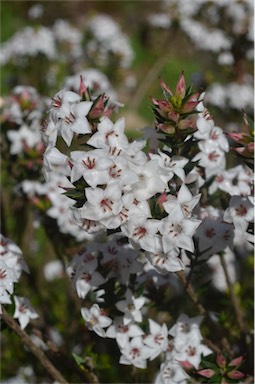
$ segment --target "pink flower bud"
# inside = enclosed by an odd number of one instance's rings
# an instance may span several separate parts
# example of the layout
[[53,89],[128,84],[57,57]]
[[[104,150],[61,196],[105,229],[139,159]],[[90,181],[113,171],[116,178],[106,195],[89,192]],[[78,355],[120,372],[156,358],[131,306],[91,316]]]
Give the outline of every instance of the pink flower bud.
[[87,88],[86,87],[84,82],[83,81],[82,75],[80,75],[80,82],[79,93],[81,97],[84,96],[85,96],[85,98],[87,101],[90,100],[90,99]]
[[225,368],[226,366],[226,360],[224,356],[220,353],[218,353],[217,356],[216,361],[217,365],[221,368]]
[[240,379],[246,376],[245,375],[245,374],[237,370],[233,370],[235,371],[228,372],[227,375],[229,378],[234,379]]
[[179,113],[178,113],[174,111],[170,111],[167,116],[168,116],[169,119],[175,122],[176,122],[178,121],[180,116]]
[[184,72],[182,71],[181,75],[177,84],[176,89],[175,96],[179,96],[182,100],[184,98],[186,90],[185,78],[184,77]]
[[203,369],[203,370],[196,372],[200,375],[207,378],[210,378],[214,376],[216,372],[212,369]]
[[173,96],[173,93],[171,91],[162,80],[160,80],[160,84],[163,89],[164,90],[171,96]]
[[92,107],[88,115],[89,118],[92,119],[96,119],[102,116],[103,112],[104,112],[105,102],[105,94],[103,94],[99,96],[99,97],[95,102]]
[[188,371],[195,368],[194,367],[189,361],[183,361],[177,360],[178,362],[185,371]]
[[161,209],[163,205],[163,202],[164,204],[167,200],[167,198],[166,191],[164,191],[159,197],[156,202],[157,206],[158,204]]
[[181,109],[181,113],[189,113],[195,110],[195,109],[200,102],[201,101],[189,101],[187,102],[183,105]]
[[229,364],[229,366],[235,366],[235,367],[240,365],[242,362],[244,358],[244,356],[240,356],[232,360],[231,361]]

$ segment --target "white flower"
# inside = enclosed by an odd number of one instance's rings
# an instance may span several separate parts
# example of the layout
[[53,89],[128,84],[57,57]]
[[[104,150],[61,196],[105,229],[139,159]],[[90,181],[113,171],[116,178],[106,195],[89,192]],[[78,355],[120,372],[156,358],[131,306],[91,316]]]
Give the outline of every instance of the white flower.
[[142,216],[138,217],[132,216],[129,221],[123,224],[121,228],[123,233],[128,236],[131,241],[132,245],[137,249],[137,244],[144,250],[151,252],[155,252],[158,248],[159,236],[157,233],[160,225],[160,221],[155,219],[148,219]]
[[9,268],[1,259],[0,261],[0,293],[1,295],[5,295],[5,292],[7,292],[11,294],[13,294],[14,288],[14,283],[17,282],[12,268]]
[[18,296],[14,296],[15,306],[15,312],[13,316],[13,317],[18,319],[19,322],[22,329],[23,329],[27,326],[30,321],[30,319],[35,319],[39,317],[39,316],[31,305],[29,300],[26,298]]
[[118,215],[122,208],[123,204],[121,198],[121,191],[118,185],[114,184],[110,184],[106,189],[96,188],[86,188],[85,191],[87,202],[83,206],[82,217],[91,220],[96,220],[100,221],[107,218]]
[[124,325],[126,325],[133,321],[140,322],[142,321],[142,317],[141,310],[144,305],[146,300],[145,297],[141,297],[135,298],[132,293],[130,289],[127,289],[125,297],[125,299],[118,302],[116,304],[117,309],[124,313],[123,321]]
[[121,364],[130,365],[134,365],[135,367],[142,368],[146,368],[147,364],[146,358],[147,359],[150,355],[150,351],[149,347],[145,345],[141,336],[136,336],[129,342],[125,344],[121,350],[122,356],[121,356],[119,361]]
[[132,191],[134,195],[137,200],[146,200],[150,198],[154,195],[159,192],[163,192],[168,189],[167,181],[163,175],[161,176],[158,160],[150,160],[142,166],[132,165],[130,163],[130,168],[137,174],[139,178],[138,182],[132,185]]
[[143,342],[151,348],[151,351],[150,360],[152,360],[158,356],[161,353],[166,351],[168,347],[168,330],[166,324],[160,325],[153,320],[149,318],[150,334],[145,337],[143,341]]
[[208,141],[206,141],[203,145],[199,143],[200,148],[202,146],[202,150],[191,160],[195,162],[199,160],[198,165],[205,168],[206,176],[208,178],[209,178],[213,175],[217,175],[220,170],[224,170],[226,164],[225,153],[221,150],[215,144]]
[[107,329],[106,333],[106,337],[113,338],[115,338],[120,348],[125,348],[129,341],[129,339],[138,336],[142,336],[144,333],[142,329],[140,327],[133,323],[125,324],[123,322],[123,318],[121,317],[116,317],[114,320],[113,324]]
[[43,270],[45,279],[48,281],[52,281],[62,276],[63,274],[63,265],[61,261],[59,260],[53,260],[44,265],[44,266]]
[[113,161],[107,157],[107,152],[100,149],[96,149],[91,151],[86,152],[82,151],[75,151],[71,152],[71,158],[74,162],[71,173],[71,182],[74,182],[80,179],[81,176],[92,188],[96,188],[100,184],[106,184],[109,179],[109,174],[108,172],[109,168],[113,163]]
[[59,129],[60,129],[60,133],[67,145],[70,146],[73,138],[74,133],[83,134],[91,133],[91,128],[89,123],[86,117],[90,110],[93,102],[84,101],[79,103],[74,104],[70,104],[70,109],[60,124]]
[[185,177],[184,166],[188,163],[188,159],[185,158],[180,156],[173,156],[172,158],[169,156],[167,151],[162,151],[158,150],[159,154],[160,155],[154,154],[149,154],[150,158],[153,160],[157,160],[159,165],[160,172],[162,176],[162,180],[163,179],[167,182],[173,178],[174,174],[178,176],[183,182]]
[[194,250],[194,244],[192,238],[196,229],[200,225],[201,221],[194,219],[180,219],[176,221],[175,219],[169,216],[161,220],[160,231],[162,235],[162,239],[163,249],[166,254],[168,252],[175,247],[177,247],[193,252]]
[[105,330],[102,328],[107,328],[112,322],[112,321],[99,306],[98,304],[93,304],[91,308],[90,309],[86,308],[85,307],[81,308],[81,312],[82,316],[85,321],[88,328],[88,329],[92,330],[97,334],[102,337],[105,337]]
[[174,383],[182,384],[186,384],[189,376],[187,375],[178,362],[173,359],[174,360],[167,360],[163,363],[161,364],[159,373],[158,373],[154,382],[154,384],[176,384]]
[[163,205],[163,206],[165,210],[169,215],[169,216],[174,218],[177,220],[184,218],[190,218],[192,213],[193,208],[196,206],[201,196],[201,194],[199,194],[193,197],[191,193],[185,184],[182,184],[182,185],[178,192],[177,197],[171,195],[167,196],[167,200]]
[[154,253],[152,252],[145,252],[146,257],[154,268],[160,273],[164,275],[168,275],[168,272],[174,272],[179,271],[184,269],[184,265],[181,259],[178,257],[180,252],[179,248],[173,248],[168,252],[164,253],[162,250]]
[[242,232],[246,231],[249,225],[249,223],[254,221],[254,206],[248,198],[249,197],[233,196],[232,196],[229,203],[229,207],[225,210],[224,216],[224,220],[230,223],[233,223],[236,228]]
[[27,147],[30,148],[34,148],[37,144],[41,142],[41,136],[39,130],[38,131],[34,131],[28,126],[24,124],[18,129],[20,130],[8,130],[7,132],[7,136],[11,143],[10,153],[14,155],[23,153]]
[[169,331],[169,335],[170,335],[176,338],[176,337],[181,335],[182,336],[193,335],[199,339],[200,341],[202,338],[199,328],[201,323],[203,319],[203,316],[190,317],[184,314],[181,314],[176,321],[176,322]]
[[56,148],[53,146],[48,146],[44,153],[44,175],[47,181],[51,180],[50,179],[49,173],[53,172],[54,171],[58,171],[58,172],[62,171],[63,174],[67,174],[68,157],[61,152]]
[[98,125],[97,130],[93,135],[88,141],[87,143],[92,146],[96,148],[104,148],[107,146],[114,148],[120,149],[124,149],[129,146],[128,140],[124,132],[125,126],[125,122],[124,118],[117,120],[114,124],[108,117],[104,117]]

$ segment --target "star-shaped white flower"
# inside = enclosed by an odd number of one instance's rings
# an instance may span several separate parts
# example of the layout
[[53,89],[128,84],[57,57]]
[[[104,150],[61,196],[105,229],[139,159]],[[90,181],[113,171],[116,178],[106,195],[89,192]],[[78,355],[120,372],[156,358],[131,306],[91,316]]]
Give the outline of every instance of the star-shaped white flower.
[[30,302],[27,298],[18,296],[14,296],[15,306],[15,312],[13,316],[13,317],[18,319],[19,322],[22,329],[23,329],[27,326],[30,321],[30,319],[35,319],[39,317],[39,316],[32,306],[31,306]]
[[236,196],[232,196],[229,203],[229,207],[225,210],[224,217],[225,222],[233,223],[236,228],[242,232],[246,231],[249,225],[249,223],[254,221],[254,205],[253,205],[248,197]]
[[98,304],[93,304],[91,308],[90,309],[86,308],[85,307],[81,308],[81,313],[83,318],[86,322],[88,329],[92,330],[97,334],[102,337],[105,337],[105,332],[104,328],[106,328],[112,323],[112,319],[108,317],[104,311],[100,308]]
[[144,305],[146,300],[145,297],[140,296],[142,297],[135,298],[133,294],[130,289],[127,289],[125,297],[125,299],[118,302],[116,304],[117,309],[123,313],[124,313],[123,321],[124,325],[128,324],[132,321],[140,322],[142,321],[142,317],[141,310]]
[[175,220],[180,220],[184,218],[190,218],[193,210],[194,208],[197,204],[201,196],[201,194],[199,194],[195,196],[193,196],[185,184],[182,184],[182,185],[178,192],[177,197],[171,195],[167,196],[167,200],[163,205],[163,206],[165,210],[169,215],[171,217],[175,218]]
[[193,252],[194,250],[194,244],[192,238],[197,228],[201,222],[200,220],[192,219],[186,219],[176,220],[169,216],[161,220],[160,231],[162,235],[162,239],[163,249],[166,254],[168,252],[175,247],[177,247]]

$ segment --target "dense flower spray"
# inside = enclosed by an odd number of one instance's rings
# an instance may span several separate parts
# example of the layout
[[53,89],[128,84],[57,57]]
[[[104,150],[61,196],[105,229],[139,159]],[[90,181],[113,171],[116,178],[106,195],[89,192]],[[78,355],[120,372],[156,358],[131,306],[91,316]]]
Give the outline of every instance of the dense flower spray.
[[[146,283],[151,280],[151,269],[156,277],[155,284],[159,284],[161,275],[168,277],[171,273],[183,270],[188,266],[207,261],[210,256],[223,253],[233,247],[236,229],[250,237],[253,207],[252,198],[252,175],[248,168],[240,166],[247,176],[244,189],[242,179],[235,180],[235,190],[229,204],[222,207],[211,207],[205,200],[205,192],[210,184],[209,194],[219,190],[227,194],[227,186],[219,178],[219,174],[231,183],[231,174],[235,174],[235,168],[226,170],[226,155],[229,151],[229,143],[222,129],[216,126],[208,111],[203,105],[203,94],[186,87],[184,75],[182,72],[174,94],[163,81],[160,82],[166,100],[152,99],[156,130],[158,134],[158,150],[146,155],[146,140],[141,139],[130,142],[125,133],[125,122],[123,118],[112,121],[113,109],[104,93],[93,99],[81,76],[79,92],[61,90],[53,99],[48,119],[44,129],[44,140],[47,146],[44,156],[44,171],[48,181],[56,174],[67,180],[68,186],[64,194],[68,199],[74,224],[91,235],[91,241],[73,259],[67,267],[67,272],[79,297],[94,297],[94,303],[91,308],[83,307],[81,313],[88,327],[102,337],[116,338],[121,354],[120,363],[145,368],[148,361],[160,355],[166,356],[155,382],[163,383],[186,382],[187,373],[178,361],[186,361],[198,369],[202,357],[213,352],[201,342],[202,338],[198,328],[203,318],[188,319],[187,315],[182,315],[175,326],[168,331],[166,324],[159,324],[150,318],[147,330],[141,327],[148,303]],[[107,290],[111,285],[111,295]]]

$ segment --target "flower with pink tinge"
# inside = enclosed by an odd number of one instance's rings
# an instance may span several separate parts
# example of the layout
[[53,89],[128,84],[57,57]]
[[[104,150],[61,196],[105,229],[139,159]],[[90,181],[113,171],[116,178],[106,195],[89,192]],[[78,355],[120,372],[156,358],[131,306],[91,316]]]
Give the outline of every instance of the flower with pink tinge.
[[152,360],[158,356],[161,353],[166,351],[168,347],[168,330],[166,324],[161,325],[157,323],[153,320],[149,319],[150,334],[145,337],[143,341],[144,343],[145,344],[151,348],[151,351],[150,360]]
[[52,98],[51,106],[51,110],[52,114],[57,116],[57,118],[63,119],[70,111],[70,106],[77,103],[81,100],[81,96],[77,93],[75,92],[62,89]]
[[200,224],[202,220],[190,219],[180,219],[176,221],[175,218],[168,216],[162,219],[160,225],[160,232],[162,235],[162,239],[163,249],[165,253],[169,252],[171,250],[176,247],[184,249],[193,252],[194,250],[194,244],[192,238],[197,228]]
[[87,201],[83,206],[82,217],[86,219],[100,221],[104,219],[118,215],[121,210],[123,206],[123,203],[121,199],[121,190],[117,184],[111,184],[104,189],[98,188],[86,188],[85,193]]
[[93,291],[106,281],[100,273],[96,269],[98,264],[96,258],[88,252],[80,255],[77,255],[72,261],[67,268],[67,272],[71,280],[73,285],[76,289],[78,296],[85,299],[87,295],[90,291]]
[[188,163],[188,159],[185,158],[181,156],[174,156],[170,157],[170,156],[167,152],[158,150],[158,154],[150,154],[150,158],[153,160],[157,160],[158,162],[160,171],[163,179],[167,182],[173,178],[175,174],[176,175],[183,181],[185,177],[184,166]]
[[191,336],[191,335],[195,337],[199,340],[203,339],[202,338],[199,328],[201,323],[203,319],[203,316],[198,316],[190,318],[185,314],[181,314],[178,318],[176,322],[169,331],[169,334],[175,338],[180,335],[184,337]]
[[[194,157],[192,160],[194,162],[198,161],[198,165],[205,168],[206,177],[209,178],[214,175],[218,174],[219,170],[224,170],[226,164],[225,153],[217,147],[214,143],[212,144],[208,141],[204,143],[203,147],[200,152],[196,155]],[[200,143],[199,144],[201,147]]]
[[163,250],[154,253],[152,252],[145,252],[145,255],[147,259],[150,263],[155,269],[157,271],[163,275],[167,275],[169,271],[170,272],[174,272],[182,270],[184,270],[184,264],[180,258],[178,257],[180,252],[179,248],[173,248],[168,252],[164,253]]
[[68,164],[68,156],[65,155],[56,148],[52,146],[48,146],[45,151],[44,156],[43,162],[44,166],[43,170],[46,181],[50,181],[50,173],[53,172],[58,172],[62,171],[63,174],[67,175],[71,172],[70,171]]
[[146,301],[146,298],[141,296],[142,297],[135,298],[133,294],[130,289],[127,289],[125,296],[125,299],[118,302],[116,304],[117,309],[123,313],[124,313],[123,320],[124,325],[126,325],[133,321],[140,322],[142,321],[142,317],[141,310],[144,305]]
[[182,185],[178,192],[177,197],[171,195],[167,196],[167,201],[163,204],[164,210],[168,213],[170,217],[174,217],[177,220],[185,218],[190,218],[192,214],[192,212],[194,208],[197,204],[200,199],[201,195],[201,194],[195,195],[197,196],[192,196],[191,192],[185,184],[182,184]]
[[190,363],[191,363],[197,370],[201,361],[201,355],[206,356],[212,353],[213,351],[205,345],[200,342],[199,338],[193,337],[195,338],[189,337],[185,340],[185,346],[178,354],[178,360],[186,360]]
[[15,306],[15,312],[13,316],[13,317],[18,319],[19,322],[22,329],[23,329],[27,326],[30,321],[30,319],[35,319],[39,317],[39,316],[31,305],[29,300],[26,298],[18,296],[14,296]]
[[70,105],[70,109],[63,119],[60,123],[60,133],[67,145],[70,146],[74,135],[74,133],[81,134],[85,135],[92,132],[91,127],[86,116],[87,116],[92,106],[92,102],[83,101],[83,102],[78,103]]
[[105,337],[105,332],[104,328],[106,328],[111,325],[112,321],[112,319],[108,317],[104,311],[100,308],[98,304],[93,304],[91,308],[90,309],[86,308],[85,307],[81,308],[81,312],[83,319],[84,319],[89,330],[93,330],[96,334],[102,337]]
[[14,290],[14,283],[17,282],[13,269],[13,268],[7,266],[5,262],[1,260],[0,261],[0,293],[1,295],[7,292],[11,294],[13,294]]
[[142,249],[150,252],[154,252],[157,250],[159,241],[159,235],[157,235],[158,230],[160,225],[160,221],[155,219],[148,219],[145,217],[142,216],[138,217],[133,217],[121,226],[122,231],[130,240],[133,246],[137,249],[137,245]]
[[104,148],[107,146],[114,148],[120,149],[124,149],[129,146],[128,140],[124,132],[125,126],[125,122],[124,118],[117,120],[114,124],[108,117],[104,117],[98,125],[97,130],[93,135],[86,143],[96,148]]
[[171,360],[167,360],[161,364],[160,369],[158,373],[154,382],[154,384],[186,384],[189,377],[187,373],[186,373],[178,362],[179,361]]
[[113,164],[112,160],[107,157],[107,152],[100,149],[96,149],[91,151],[86,152],[82,151],[75,151],[71,152],[71,157],[73,164],[71,172],[71,183],[79,180],[82,176],[91,188],[95,188],[99,185],[106,184],[109,178],[108,171],[109,167]]
[[106,333],[106,337],[113,338],[115,338],[120,348],[125,348],[125,345],[129,342],[130,338],[131,338],[144,335],[144,331],[138,326],[132,322],[128,324],[123,324],[123,318],[121,317],[116,317],[114,320],[112,325],[107,329]]
[[249,223],[254,221],[254,206],[248,198],[249,197],[236,196],[232,196],[229,203],[229,207],[225,210],[224,216],[224,220],[229,223],[233,223],[233,224],[236,228],[242,232],[246,232],[248,228],[249,224]]
[[198,244],[198,249],[201,257],[205,259],[212,255],[223,251],[232,244],[234,235],[233,226],[230,224],[223,221],[222,214],[219,218],[210,217],[204,217],[200,225],[196,231],[194,236],[197,240]]
[[133,338],[132,338],[130,342],[126,343],[121,350],[122,356],[121,354],[120,361],[119,359],[120,364],[129,365],[133,365],[138,368],[146,368],[147,364],[146,358],[147,359],[150,355],[150,348],[144,344],[143,340],[141,336],[137,336]]
[[139,178],[138,182],[132,185],[132,191],[134,195],[137,200],[146,200],[150,198],[157,193],[161,193],[168,189],[168,185],[166,180],[161,174],[159,166],[158,160],[154,159],[147,162],[147,163],[141,166],[133,165],[130,164],[130,168],[137,174]]

